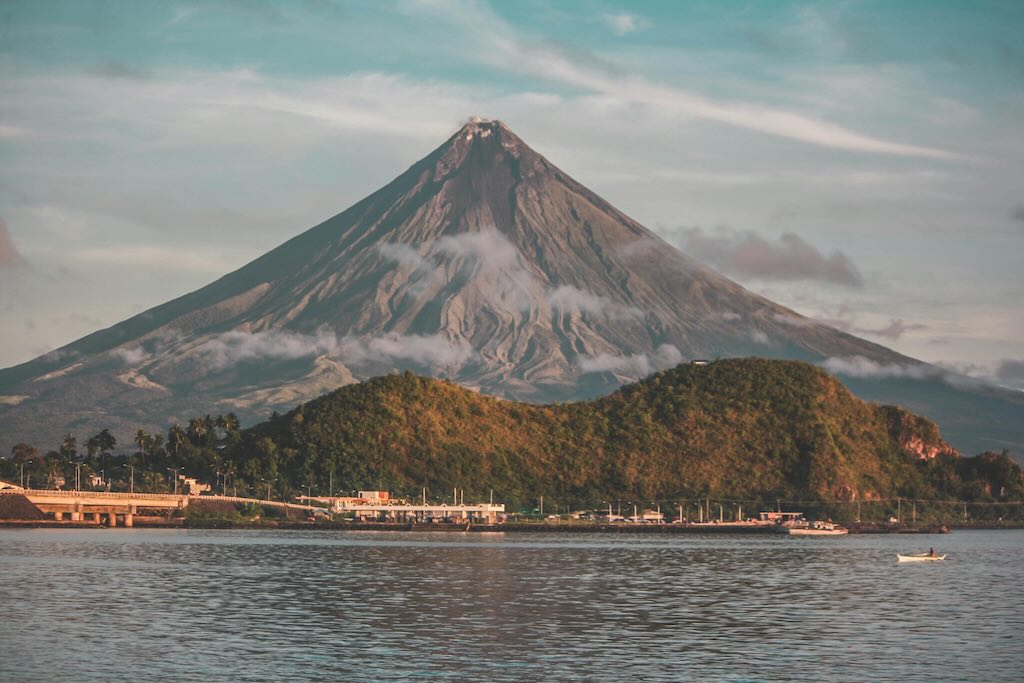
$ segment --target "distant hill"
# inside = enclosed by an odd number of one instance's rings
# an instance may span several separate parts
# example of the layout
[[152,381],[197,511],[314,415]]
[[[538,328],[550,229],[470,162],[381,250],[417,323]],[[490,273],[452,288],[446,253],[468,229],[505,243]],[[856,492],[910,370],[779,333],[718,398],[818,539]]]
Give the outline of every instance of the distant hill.
[[424,486],[437,496],[457,485],[479,497],[489,490],[514,506],[548,496],[548,500],[596,504],[605,499],[668,500],[705,495],[751,499],[871,500],[899,495],[926,498],[956,498],[970,482],[974,495],[1022,495],[1024,486],[1020,470],[1003,456],[963,458],[941,437],[935,423],[901,409],[870,404],[857,399],[841,383],[817,367],[801,362],[732,358],[704,366],[680,365],[590,402],[543,405],[510,402],[481,395],[451,383],[405,373],[381,377],[340,389],[245,431],[234,450],[238,470],[253,479],[280,477],[300,485],[307,480],[322,486],[326,471],[349,487],[383,487],[415,495]]
[[1024,393],[949,384],[937,369],[811,319],[753,293],[678,250],[566,174],[499,122],[474,119],[388,184],[351,207],[210,284],[16,367],[0,370],[0,449],[6,452],[17,440],[50,445],[68,431],[81,436],[107,426],[123,440],[140,427],[153,432],[204,412],[235,412],[246,425],[338,387],[399,369],[447,379],[494,396],[538,403],[592,398],[684,359],[757,356],[844,364],[873,370],[853,387],[860,397],[905,406],[940,422],[948,439],[966,451],[1024,449]]

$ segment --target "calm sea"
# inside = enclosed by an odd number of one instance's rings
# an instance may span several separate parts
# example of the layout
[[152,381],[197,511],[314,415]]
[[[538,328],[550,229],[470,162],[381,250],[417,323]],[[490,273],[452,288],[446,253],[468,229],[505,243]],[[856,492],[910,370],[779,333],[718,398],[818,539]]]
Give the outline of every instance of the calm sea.
[[[118,530],[0,530],[0,679],[7,681],[624,681],[1021,681],[1024,677],[1024,531],[964,531],[945,536],[857,536],[822,539],[614,535]],[[950,555],[945,563],[896,564],[896,552],[926,550],[930,545]]]

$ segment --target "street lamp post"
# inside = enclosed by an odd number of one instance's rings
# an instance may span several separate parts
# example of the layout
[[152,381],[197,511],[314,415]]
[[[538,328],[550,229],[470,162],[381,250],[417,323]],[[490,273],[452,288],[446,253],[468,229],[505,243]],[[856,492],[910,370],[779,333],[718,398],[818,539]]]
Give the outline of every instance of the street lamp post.
[[174,486],[174,495],[177,495],[178,491],[178,470],[181,468],[175,467],[169,467],[166,471],[173,472],[174,476],[173,478]]
[[25,481],[24,468],[26,464],[30,464],[34,461],[30,460],[21,463],[20,466],[21,470],[20,475],[20,482],[23,489],[25,488]]
[[129,491],[131,497],[134,495],[134,465],[130,464],[126,464],[122,466],[130,469],[130,489]]

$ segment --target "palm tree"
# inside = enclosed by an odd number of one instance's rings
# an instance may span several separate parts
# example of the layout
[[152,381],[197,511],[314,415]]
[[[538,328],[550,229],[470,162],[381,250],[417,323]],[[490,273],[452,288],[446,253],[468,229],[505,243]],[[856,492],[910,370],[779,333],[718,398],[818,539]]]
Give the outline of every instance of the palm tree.
[[142,462],[145,463],[146,449],[149,443],[149,436],[143,429],[139,429],[135,436],[134,442],[139,448],[142,458]]
[[99,450],[101,455],[111,452],[116,446],[116,438],[110,433],[109,429],[104,428],[96,435],[99,443]]
[[175,424],[168,430],[167,441],[168,446],[172,449],[173,453],[177,457],[181,448],[185,443],[188,437],[185,431],[179,425]]
[[190,439],[195,445],[199,446],[203,445],[204,438],[208,431],[208,425],[201,418],[193,418],[189,420],[188,431],[188,435]]
[[60,449],[60,455],[66,458],[72,459],[77,456],[77,438],[71,433],[67,433],[64,437]]
[[160,457],[166,454],[162,449],[164,443],[163,436],[158,433],[149,436],[148,441],[148,449],[151,455],[151,456]]
[[85,443],[89,460],[93,460],[100,451],[99,433],[88,438]]
[[39,455],[39,450],[29,444],[22,442],[12,447],[11,451],[14,462],[18,464],[27,463],[28,461],[37,460]]

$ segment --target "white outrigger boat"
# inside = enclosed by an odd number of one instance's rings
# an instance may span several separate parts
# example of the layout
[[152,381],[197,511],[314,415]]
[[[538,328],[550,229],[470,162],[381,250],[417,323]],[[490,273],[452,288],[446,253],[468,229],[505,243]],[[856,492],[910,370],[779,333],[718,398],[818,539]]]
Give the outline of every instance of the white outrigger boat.
[[945,560],[946,554],[939,555],[932,553],[921,553],[919,554],[897,554],[898,562],[914,562],[937,561]]

